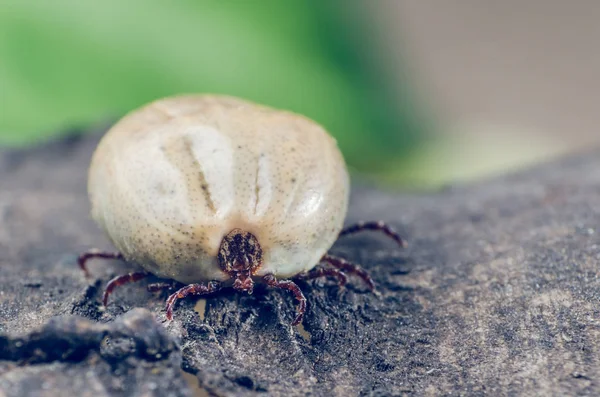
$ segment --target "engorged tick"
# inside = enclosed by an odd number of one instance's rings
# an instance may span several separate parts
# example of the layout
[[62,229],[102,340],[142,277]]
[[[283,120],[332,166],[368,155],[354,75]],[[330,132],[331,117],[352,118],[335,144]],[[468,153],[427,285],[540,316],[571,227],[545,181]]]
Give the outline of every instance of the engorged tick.
[[335,277],[341,286],[346,283],[348,273],[358,275],[373,291],[375,286],[368,273],[359,266],[327,253],[337,238],[363,230],[381,230],[403,247],[404,242],[396,232],[383,222],[363,222],[342,230],[349,194],[349,178],[343,158],[334,139],[319,125],[303,116],[270,108],[232,97],[213,95],[185,95],[158,100],[128,114],[107,132],[94,152],[89,173],[88,188],[92,216],[120,252],[89,251],[79,256],[79,265],[87,275],[86,261],[92,257],[121,259],[137,264],[145,270],[113,278],[107,285],[103,297],[103,304],[117,286],[140,280],[152,274],[172,282],[149,285],[153,291],[172,286],[174,282],[187,284],[167,298],[166,315],[170,321],[176,301],[190,295],[210,294],[228,285],[239,291],[251,293],[256,282],[291,291],[298,302],[297,315],[292,325],[300,324],[306,309],[306,298],[291,278],[307,280],[319,277]]

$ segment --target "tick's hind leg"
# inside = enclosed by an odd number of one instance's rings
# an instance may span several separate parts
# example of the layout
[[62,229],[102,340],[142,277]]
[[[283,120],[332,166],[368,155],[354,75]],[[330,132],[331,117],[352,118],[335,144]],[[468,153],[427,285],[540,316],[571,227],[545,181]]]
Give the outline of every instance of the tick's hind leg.
[[394,240],[399,246],[403,248],[407,246],[406,242],[402,238],[391,226],[382,221],[378,221],[374,222],[360,222],[354,225],[344,228],[339,234],[338,238],[348,235],[354,234],[363,231],[367,230],[376,231],[380,231]]
[[348,274],[354,274],[361,278],[368,286],[371,291],[375,292],[375,285],[373,280],[368,273],[368,272],[358,265],[347,261],[344,259],[327,254],[323,256],[322,261],[330,264],[336,268]]
[[289,280],[284,280],[280,281],[276,279],[274,275],[268,274],[263,277],[263,281],[269,286],[275,288],[285,289],[291,291],[296,299],[299,303],[297,309],[297,314],[295,319],[292,323],[293,326],[300,324],[302,322],[303,316],[306,310],[306,299],[300,289],[293,281]]
[[173,309],[175,304],[178,299],[182,299],[190,295],[203,295],[213,293],[221,289],[221,283],[216,281],[212,281],[205,284],[191,284],[183,287],[168,297],[166,304],[166,316],[168,320],[172,320],[173,316]]
[[108,298],[115,288],[126,284],[138,281],[147,277],[151,274],[150,273],[144,272],[133,272],[124,275],[118,276],[109,281],[107,285],[103,294],[103,305],[107,307]]
[[78,258],[78,264],[81,269],[84,273],[87,278],[90,275],[86,265],[88,260],[93,258],[114,259],[122,260],[124,259],[121,253],[117,252],[110,252],[100,251],[96,249],[92,249],[81,254]]

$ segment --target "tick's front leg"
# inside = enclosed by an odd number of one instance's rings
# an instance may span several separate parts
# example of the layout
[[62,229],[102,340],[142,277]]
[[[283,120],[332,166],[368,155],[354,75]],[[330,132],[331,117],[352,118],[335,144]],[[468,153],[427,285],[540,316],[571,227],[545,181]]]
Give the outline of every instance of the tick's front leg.
[[309,280],[318,278],[323,277],[332,277],[336,278],[339,286],[342,287],[347,283],[347,278],[346,274],[337,268],[325,267],[321,265],[317,265],[316,267],[304,273],[301,273],[295,277],[301,280]]
[[281,281],[277,280],[275,276],[271,274],[263,276],[263,281],[269,286],[274,288],[285,289],[292,292],[294,296],[299,303],[297,309],[297,314],[295,319],[292,323],[293,326],[300,324],[302,322],[303,316],[306,310],[306,299],[297,284],[290,280],[283,280]]
[[166,304],[166,316],[168,320],[172,320],[173,316],[173,309],[175,304],[179,299],[183,299],[188,296],[199,295],[203,295],[212,293],[216,292],[221,289],[221,283],[216,281],[212,281],[205,284],[191,284],[183,287],[168,297]]
[[150,273],[144,272],[133,272],[124,275],[118,276],[110,280],[107,285],[103,294],[103,305],[107,306],[109,296],[113,291],[116,287],[141,280],[151,275]]
[[368,272],[358,265],[347,261],[348,260],[331,255],[327,254],[323,256],[322,261],[326,262],[348,274],[354,274],[361,278],[368,286],[371,291],[375,291],[375,285],[373,280],[368,273]]

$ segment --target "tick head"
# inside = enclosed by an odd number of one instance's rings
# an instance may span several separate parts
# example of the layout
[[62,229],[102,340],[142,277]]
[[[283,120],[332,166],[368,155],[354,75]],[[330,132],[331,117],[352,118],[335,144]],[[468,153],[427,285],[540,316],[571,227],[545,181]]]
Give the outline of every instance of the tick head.
[[233,279],[233,288],[239,291],[247,292],[251,294],[253,290],[254,283],[251,276],[259,269],[262,264],[262,250],[256,237],[251,233],[238,229],[233,229],[222,240],[218,255],[218,261],[221,269]]

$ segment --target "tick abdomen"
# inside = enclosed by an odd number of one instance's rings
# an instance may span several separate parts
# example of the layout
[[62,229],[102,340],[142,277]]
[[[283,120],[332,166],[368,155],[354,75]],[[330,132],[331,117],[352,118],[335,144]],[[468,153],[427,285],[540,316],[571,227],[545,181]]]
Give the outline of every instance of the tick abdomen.
[[227,279],[217,263],[217,255],[224,236],[235,228],[255,235],[263,251],[263,262],[255,275],[260,276],[271,273],[279,277],[289,277],[312,268],[332,245],[341,229],[347,206],[349,181],[343,160],[335,142],[319,125],[301,116],[222,96],[182,96],[154,102],[126,116],[105,135],[93,157],[88,187],[92,206],[92,215],[127,259],[136,262],[156,275],[185,283]]

